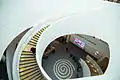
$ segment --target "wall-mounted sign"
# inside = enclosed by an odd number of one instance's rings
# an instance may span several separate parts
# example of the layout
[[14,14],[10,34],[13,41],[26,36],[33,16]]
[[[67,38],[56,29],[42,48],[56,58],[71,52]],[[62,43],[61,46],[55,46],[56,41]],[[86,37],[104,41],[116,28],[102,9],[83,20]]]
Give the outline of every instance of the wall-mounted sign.
[[74,42],[80,46],[82,48],[86,47],[85,46],[85,43],[77,38],[76,39],[75,37]]

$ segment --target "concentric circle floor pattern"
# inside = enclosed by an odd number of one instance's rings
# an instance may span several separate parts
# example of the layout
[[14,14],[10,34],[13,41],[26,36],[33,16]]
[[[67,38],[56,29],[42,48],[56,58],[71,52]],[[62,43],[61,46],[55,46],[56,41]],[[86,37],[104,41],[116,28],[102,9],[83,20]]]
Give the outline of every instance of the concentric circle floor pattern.
[[[80,71],[78,71],[78,64],[74,61],[72,57],[70,57],[70,54],[73,54],[78,58],[82,57],[81,58],[87,54],[83,52],[79,49],[79,48],[74,45],[70,43],[68,44],[58,44],[57,48],[56,46],[56,51],[54,53],[50,53],[50,54],[46,60],[46,58],[44,59],[43,57],[42,62],[42,66],[43,68],[50,78],[52,78],[52,80],[71,79],[82,77],[83,77],[83,74],[82,67]],[[70,49],[68,53],[66,50],[66,48],[69,48]]]
[[73,64],[68,60],[64,59],[59,59],[61,60],[56,61],[53,67],[53,70],[56,77],[61,80],[62,79],[70,79],[72,77],[73,73],[75,70],[75,68]]

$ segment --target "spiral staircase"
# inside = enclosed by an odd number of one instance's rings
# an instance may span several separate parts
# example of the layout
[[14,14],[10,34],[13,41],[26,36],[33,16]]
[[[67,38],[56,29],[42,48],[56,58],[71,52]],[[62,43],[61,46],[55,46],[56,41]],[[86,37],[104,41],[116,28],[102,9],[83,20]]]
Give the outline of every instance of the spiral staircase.
[[[41,45],[42,42],[44,42],[43,37],[44,39],[47,35],[47,34],[41,37],[41,35],[43,35],[45,31],[48,31],[48,34],[53,31],[53,32],[55,31],[53,30],[50,29],[48,30],[45,29],[48,29],[49,27],[50,26],[46,23],[44,23],[48,25],[46,25],[37,27],[33,27],[25,33],[23,37],[21,37],[20,41],[16,44],[15,49],[16,50],[12,53],[10,52],[6,52],[8,48],[5,47],[8,47],[2,44],[3,48],[5,49],[6,48],[6,50],[2,51],[0,48],[1,53],[0,57],[3,56],[3,58],[8,56],[8,55],[5,54],[11,53],[12,57],[10,55],[9,58],[10,59],[6,59],[7,61],[6,62],[10,60],[9,66],[7,66],[7,72],[9,80],[50,80],[50,78],[41,67],[41,55],[37,53],[41,50],[41,54],[43,53],[44,49],[45,48],[43,48],[39,50],[39,47],[40,45],[44,47],[46,47],[46,46],[48,42],[49,44],[49,40],[44,40],[47,41],[44,45]],[[113,53],[116,54],[115,50],[116,46],[114,43],[115,39],[108,37],[109,35],[105,32],[107,31],[102,29],[105,27],[110,28],[110,32],[112,33],[107,32],[112,35],[115,36],[117,35],[114,32],[115,31],[113,27],[114,25],[115,27],[114,21],[118,19],[112,17],[115,17],[113,12],[111,14],[106,17],[102,14],[100,13],[99,15],[99,11],[95,11],[94,10],[92,14],[88,12],[89,13],[85,12],[85,16],[78,16],[83,18],[81,19],[83,20],[79,19],[81,18],[77,19],[84,22],[82,23],[76,21],[75,22],[73,17],[73,22],[73,24],[71,18],[67,18],[71,20],[70,22],[65,19],[65,24],[56,23],[58,21],[51,20],[51,22],[50,22],[55,30],[56,30],[55,32],[61,33],[59,35],[59,36],[67,33],[68,34],[73,32],[86,34],[91,33],[89,34],[94,35],[104,39],[100,32],[99,31],[100,30],[103,32],[101,33],[106,33],[104,37],[112,45],[110,45],[111,57],[112,55],[114,59],[119,59],[117,56],[113,55]],[[113,77],[111,79],[117,80],[119,80],[120,78],[118,75],[114,75],[111,73],[119,73],[117,69],[119,68],[119,64],[118,66],[114,66],[117,64],[110,60],[110,66],[108,70],[106,71],[105,75],[95,77],[91,78],[91,77],[84,79],[86,78],[80,79],[83,80],[87,80],[85,79],[92,80],[106,80],[111,78],[109,78],[109,76]],[[3,41],[5,45],[7,44],[8,45],[12,39],[13,38],[19,34],[16,35],[17,31],[15,34],[14,32],[14,37],[12,34],[12,38],[9,39],[11,40],[6,41],[6,44],[5,43],[2,39],[1,42]],[[118,0],[110,0],[108,1],[120,3],[120,1]],[[97,25],[96,24],[94,24],[95,19],[99,26],[98,28],[94,27]],[[65,32],[63,29],[67,30],[67,28],[72,28],[67,31],[69,32]],[[98,32],[96,30],[95,32],[91,31],[93,29],[98,30]],[[100,16],[105,18],[104,20],[99,17]],[[112,10],[109,10],[107,5],[108,12],[110,11],[112,12]],[[57,26],[58,28],[55,27],[56,25],[56,24],[60,24]],[[77,30],[80,28],[84,31]],[[116,69],[111,68],[113,65]],[[106,25],[99,23],[100,21]],[[80,27],[76,26],[76,24],[80,24],[79,25],[79,26]],[[93,26],[93,27],[89,28],[89,25]],[[110,22],[110,25],[107,24],[107,22]],[[84,23],[86,25],[83,27],[82,27]],[[54,37],[59,37],[56,35],[54,35]],[[110,15],[113,19],[109,18]],[[89,31],[85,29],[87,29],[88,27],[89,29]],[[51,42],[54,39],[50,39]],[[2,53],[2,52],[4,52],[4,57]],[[92,66],[88,64],[90,63],[86,63],[89,65],[87,66]],[[103,11],[106,10],[106,6],[105,8]],[[91,17],[87,16],[90,14]],[[89,20],[84,20],[84,19],[88,19]],[[26,22],[27,26],[29,25]],[[41,39],[41,43],[40,44],[40,39]],[[82,13],[79,15],[83,15]],[[54,26],[54,21],[55,23],[55,26]],[[4,37],[0,38],[3,39]],[[37,48],[38,50],[36,53]],[[102,11],[102,10],[100,11],[101,13]],[[66,12],[65,15],[67,14],[68,15]],[[76,19],[78,18],[76,17],[75,17]],[[111,21],[111,22],[109,21],[110,19]],[[28,22],[29,24],[31,23],[29,22]],[[63,25],[61,27],[61,24]],[[87,59],[86,62],[88,62]],[[105,23],[103,22],[106,21]],[[19,31],[20,33],[20,28]],[[76,10],[75,12],[77,12]],[[60,20],[62,21],[62,19]],[[93,23],[92,21],[93,19]],[[90,22],[91,20],[91,24]],[[113,20],[113,24],[112,22]],[[71,24],[72,22],[72,26]],[[8,28],[4,28],[6,29]],[[113,28],[113,32],[112,31]],[[7,31],[9,30],[5,30]],[[7,37],[6,39],[8,39]],[[94,14],[95,13],[97,14]],[[48,21],[49,23],[49,20]],[[64,20],[63,22],[64,23]],[[90,31],[92,32],[89,32]],[[3,60],[4,62],[4,59]],[[112,63],[114,64],[111,64]],[[109,74],[106,74],[107,73]]]
[[41,72],[39,67],[38,66],[35,56],[36,54],[30,50],[32,49],[30,48],[34,48],[35,50],[37,42],[39,38],[42,33],[48,26],[44,28],[43,28],[34,35],[24,49],[21,54],[20,58],[19,69],[20,79],[23,80],[45,80],[46,79]]

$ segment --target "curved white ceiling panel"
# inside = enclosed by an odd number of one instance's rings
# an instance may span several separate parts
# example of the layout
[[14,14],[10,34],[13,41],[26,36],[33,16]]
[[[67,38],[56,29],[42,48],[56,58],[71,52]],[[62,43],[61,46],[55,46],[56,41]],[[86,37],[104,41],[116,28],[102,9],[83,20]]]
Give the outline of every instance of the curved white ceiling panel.
[[[41,36],[37,45],[38,48],[39,46],[39,50],[37,47],[37,52],[36,57],[40,67],[45,76],[49,78],[45,72],[43,70],[41,66],[41,58],[42,54],[39,54],[39,52],[43,54],[44,50],[51,41],[57,37],[61,35],[63,35],[71,33],[86,34],[96,36],[96,37],[106,41],[109,44],[110,48],[110,61],[107,69],[104,75],[100,76],[91,77],[85,78],[81,78],[81,80],[119,80],[120,78],[119,71],[120,73],[120,64],[117,62],[120,61],[120,57],[119,59],[120,54],[118,54],[119,43],[117,43],[117,40],[120,40],[119,36],[120,32],[117,30],[119,30],[120,22],[120,5],[118,4],[109,3],[103,2],[100,0],[91,0],[93,1],[86,0],[82,1],[78,0],[62,0],[58,1],[54,0],[49,1],[47,0],[21,0],[22,1],[15,0],[7,1],[9,0],[0,1],[0,40],[0,60],[2,56],[9,43],[18,35],[23,31],[32,26],[36,26],[36,24],[43,24],[44,21],[46,25],[46,22],[50,22],[50,26]],[[62,15],[62,18],[58,18],[61,17]]]
[[[119,69],[120,65],[116,62],[119,60],[118,55],[120,55],[116,52],[117,50],[116,44],[117,46],[116,39],[117,35],[116,34],[116,23],[117,17],[114,12],[109,13],[109,10],[105,9],[108,10],[103,12],[101,11],[94,11],[90,12],[82,13],[72,16],[64,18],[55,22],[51,23],[49,27],[41,36],[38,42],[37,47],[37,51],[36,56],[39,66],[46,77],[49,78],[46,73],[43,69],[41,65],[42,63],[42,56],[45,49],[48,45],[51,42],[56,38],[62,35],[69,34],[77,33],[78,34],[85,34],[94,36],[100,39],[104,40],[109,44],[110,48],[110,61],[107,69],[104,75],[96,77],[84,78],[80,80],[84,80],[101,80],[106,80],[119,79],[120,76],[114,74],[119,74]],[[96,79],[93,79],[94,78]],[[105,79],[102,79],[103,78]]]
[[70,14],[79,12],[80,11],[90,11],[94,9],[100,9],[102,4],[102,1],[100,0],[91,0],[93,1],[86,0],[82,1],[76,0],[59,0],[61,1],[52,0],[48,1],[48,0],[15,0],[1,0],[0,3],[0,39],[1,37],[0,44],[0,60],[1,58],[3,53],[6,48],[11,41],[19,34],[26,29],[37,24],[41,22],[43,22],[49,19],[51,19],[55,17],[58,17]]

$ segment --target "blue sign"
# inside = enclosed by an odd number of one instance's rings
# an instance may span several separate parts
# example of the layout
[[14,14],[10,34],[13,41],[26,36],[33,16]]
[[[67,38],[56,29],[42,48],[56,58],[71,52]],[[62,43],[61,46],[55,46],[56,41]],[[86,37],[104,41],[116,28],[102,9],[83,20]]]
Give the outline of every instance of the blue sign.
[[82,48],[86,47],[85,46],[85,43],[77,38],[75,38],[74,41],[76,43]]

